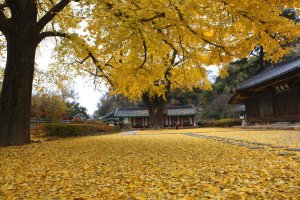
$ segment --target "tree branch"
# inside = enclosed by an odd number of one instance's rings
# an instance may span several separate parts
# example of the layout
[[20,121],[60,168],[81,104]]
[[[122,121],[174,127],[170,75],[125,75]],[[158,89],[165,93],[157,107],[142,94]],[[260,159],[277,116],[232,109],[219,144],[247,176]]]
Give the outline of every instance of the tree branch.
[[48,37],[57,37],[55,36],[67,38],[70,37],[65,33],[58,32],[54,31],[45,31],[47,32],[43,32],[39,34],[39,36],[38,43],[39,43],[44,39]]
[[97,59],[92,53],[93,52],[88,52],[88,55],[92,60],[97,69],[98,70],[102,73],[101,76],[98,74],[99,77],[105,78],[111,85],[112,86],[114,85],[111,79],[110,78],[101,67],[99,64],[98,60]]
[[83,64],[89,57],[89,55],[87,56],[82,60],[80,61],[74,61],[80,64]]
[[[86,48],[87,54],[87,56],[80,61],[75,61],[71,64],[77,63],[82,64],[91,57],[92,61],[96,67],[96,74],[93,74],[87,70],[83,69],[85,71],[91,74],[92,75],[97,76],[103,78],[105,78],[113,87],[113,83],[109,76],[102,68],[99,63],[97,59],[93,54],[92,52],[87,49]],[[70,38],[68,37],[70,36],[65,33],[58,32],[54,31],[48,31],[40,33],[39,38],[39,42],[43,40],[44,38],[48,37],[57,36],[66,38]],[[107,63],[106,62],[105,66],[112,66]],[[98,74],[98,72],[99,71],[103,74]]]
[[111,56],[111,58],[105,63],[105,67],[106,66],[113,68],[117,68],[114,66],[113,66],[109,63],[113,58],[113,56]]
[[[178,7],[175,7],[175,9],[177,12],[179,16],[179,18],[189,31],[196,35],[198,35],[198,34],[192,27],[187,24],[184,18],[182,13],[181,12]],[[232,56],[225,48],[225,47],[212,42],[205,38],[201,37],[202,40],[207,43],[211,45],[221,49],[227,54],[230,56]]]
[[[59,2],[48,11],[37,23],[38,30],[42,30],[47,24],[48,23],[61,11],[72,1],[70,0],[62,0]],[[74,1],[78,2],[81,0],[75,0]]]
[[165,13],[163,12],[156,12],[156,13],[153,17],[147,18],[143,18],[139,20],[141,23],[148,22],[153,20],[157,18],[164,18],[165,17]]
[[139,32],[141,36],[142,40],[143,47],[144,51],[144,56],[143,54],[144,59],[142,63],[141,64],[137,69],[142,69],[146,63],[147,61],[147,47],[146,42],[140,29],[139,28]]

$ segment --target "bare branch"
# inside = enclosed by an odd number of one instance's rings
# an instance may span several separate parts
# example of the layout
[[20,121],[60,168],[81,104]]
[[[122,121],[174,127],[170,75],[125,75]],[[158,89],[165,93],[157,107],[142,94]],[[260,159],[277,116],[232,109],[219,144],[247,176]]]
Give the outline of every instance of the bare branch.
[[92,60],[97,69],[102,73],[101,76],[97,75],[100,77],[105,78],[112,86],[114,85],[111,79],[102,68],[99,63],[97,59],[92,53],[93,52],[88,52],[88,55]]
[[147,47],[146,42],[140,29],[139,28],[139,32],[141,36],[142,40],[143,47],[144,51],[144,57],[143,55],[144,59],[140,66],[136,68],[138,69],[142,69],[143,68],[147,61]]
[[[93,54],[92,52],[87,49],[85,49],[87,52],[87,56],[80,61],[75,60],[73,63],[69,63],[72,64],[76,63],[83,64],[89,58],[91,58],[93,62],[96,67],[96,71],[97,73],[92,75],[97,75],[98,77],[105,78],[112,86],[113,84],[113,83],[109,76],[102,68],[100,65],[99,61],[97,59]],[[66,38],[70,38],[69,37],[66,33],[62,33],[53,31],[48,31],[40,33],[39,42],[43,40],[44,38],[48,37],[57,36]],[[112,58],[104,65],[107,66],[112,66],[108,63]],[[84,69],[83,70],[90,73],[90,74],[92,73]],[[103,74],[98,74],[98,72],[99,71]]]
[[[62,0],[59,2],[48,11],[37,23],[38,30],[42,30],[54,17],[68,5],[71,1],[72,0]],[[81,0],[75,0],[74,1],[78,2]]]
[[87,56],[82,60],[80,61],[74,61],[80,64],[83,64],[90,56],[89,55]]
[[58,32],[54,31],[45,31],[47,32],[43,32],[39,34],[39,36],[38,43],[39,43],[44,39],[48,37],[59,37],[68,38],[69,36],[65,33]]
[[[198,35],[198,34],[192,27],[188,25],[184,19],[183,15],[179,9],[180,8],[176,7],[175,8],[179,16],[179,18],[189,31],[196,35]],[[210,41],[206,38],[201,37],[202,40],[207,43],[211,45],[221,49],[227,54],[231,56],[233,56],[224,48],[226,47],[222,46]]]
[[98,74],[98,70],[96,68],[96,73],[90,72],[89,70],[85,69],[82,70],[84,71],[95,77],[106,78],[106,77],[100,74]]
[[[138,20],[139,22],[143,23],[147,22],[152,21],[155,19],[160,18],[165,18],[166,14],[163,12],[158,12],[156,11],[154,16],[147,18],[142,18]],[[130,18],[130,16],[128,14],[124,13],[120,10],[119,9],[115,11],[114,16],[120,19],[122,18],[120,17]],[[112,9],[113,8],[113,4],[109,3],[106,3],[106,5],[108,9]],[[136,2],[132,1],[131,3],[138,9],[141,9]]]
[[163,12],[156,12],[156,13],[153,17],[147,18],[143,18],[139,20],[141,23],[142,21],[142,23],[151,21],[157,18],[164,18],[165,17],[165,13]]
[[201,38],[203,41],[211,45],[219,48],[223,50],[224,52],[230,56],[232,56],[232,54],[227,51],[224,46],[219,45],[208,40],[204,38]]
[[141,10],[141,7],[133,0],[130,2],[139,10]]
[[111,56],[109,60],[105,63],[105,67],[106,66],[113,68],[115,68],[117,67],[113,66],[109,63],[113,58],[113,56]]

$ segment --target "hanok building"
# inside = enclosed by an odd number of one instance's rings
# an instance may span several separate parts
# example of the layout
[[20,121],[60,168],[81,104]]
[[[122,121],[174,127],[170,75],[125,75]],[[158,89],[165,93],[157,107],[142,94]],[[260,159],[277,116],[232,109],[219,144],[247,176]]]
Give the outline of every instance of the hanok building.
[[[103,117],[103,120],[107,122],[111,121],[112,122],[124,121],[124,123],[130,124],[134,128],[145,128],[149,127],[149,113],[147,109],[148,108],[119,108]],[[178,123],[182,126],[194,126],[195,122],[195,115],[197,114],[197,110],[192,106],[182,106],[178,107],[168,107],[165,119],[165,126],[168,127],[172,127],[176,125],[176,123]]]
[[235,104],[245,104],[246,110],[246,122],[251,123],[255,123],[268,124],[274,122],[300,122],[300,56],[294,58],[284,61],[270,67],[248,80],[240,84],[237,88],[235,93],[228,103]]

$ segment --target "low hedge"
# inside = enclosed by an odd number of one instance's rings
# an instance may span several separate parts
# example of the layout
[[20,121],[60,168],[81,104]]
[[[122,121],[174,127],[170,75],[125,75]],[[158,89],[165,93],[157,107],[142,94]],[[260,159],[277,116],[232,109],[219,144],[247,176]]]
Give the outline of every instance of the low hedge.
[[197,122],[197,125],[200,127],[227,127],[238,126],[242,125],[242,120],[240,119],[230,118],[228,119],[212,120],[204,120]]
[[113,127],[108,126],[104,124],[99,125],[85,124],[47,124],[42,128],[44,131],[46,136],[68,137],[73,136],[81,136],[92,135],[100,133],[106,133],[111,132],[113,131]]

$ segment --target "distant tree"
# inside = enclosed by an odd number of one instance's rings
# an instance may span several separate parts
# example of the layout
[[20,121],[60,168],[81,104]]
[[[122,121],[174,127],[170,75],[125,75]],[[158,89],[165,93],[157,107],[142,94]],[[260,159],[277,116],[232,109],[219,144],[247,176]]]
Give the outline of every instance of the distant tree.
[[33,117],[37,117],[42,118],[49,119],[53,121],[56,121],[62,118],[67,113],[68,109],[66,103],[66,101],[59,96],[54,94],[36,94],[32,96],[31,116]]
[[189,105],[199,106],[200,102],[201,103],[200,99],[201,93],[204,91],[198,88],[193,88],[191,91],[187,90],[180,89],[176,89],[172,92],[170,93],[170,97],[169,104],[172,105],[176,105],[180,106]]
[[246,80],[260,72],[265,68],[265,65],[261,65],[260,63],[260,59],[257,57],[251,56],[253,57],[241,59],[234,62],[229,63],[227,69],[227,75],[224,77],[218,76],[215,81],[213,85],[213,90],[215,91],[219,94],[224,93],[232,93],[238,84]]
[[133,101],[130,100],[126,97],[122,95],[114,95],[110,96],[109,93],[107,93],[101,98],[99,103],[98,104],[98,109],[95,111],[94,116],[94,117],[98,117],[103,116],[108,113],[116,109],[116,108],[125,107],[138,107],[138,105],[142,105],[140,103]]
[[232,115],[232,110],[236,106],[228,105],[228,102],[232,95],[227,93],[224,94],[219,94],[213,99],[211,103],[206,106],[202,115],[203,118],[212,119],[218,119],[232,117],[236,117],[238,116],[236,112],[235,114],[237,115],[233,116]]
[[67,115],[68,119],[73,119],[75,117],[79,117],[83,119],[89,119],[89,115],[87,113],[87,108],[86,108],[82,106],[80,106],[80,104],[78,102],[74,101],[70,103],[69,102],[67,103],[68,111],[66,115]]
[[300,22],[300,18],[299,15],[295,9],[291,8],[287,8],[283,10],[282,15],[283,16],[287,18],[296,22]]

